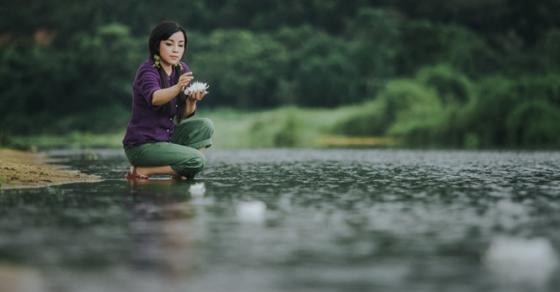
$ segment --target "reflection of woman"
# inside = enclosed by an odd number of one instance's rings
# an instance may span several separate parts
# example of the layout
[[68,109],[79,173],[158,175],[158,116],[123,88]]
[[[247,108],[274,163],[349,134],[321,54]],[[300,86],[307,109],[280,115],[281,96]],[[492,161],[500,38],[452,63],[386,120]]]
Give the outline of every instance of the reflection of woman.
[[131,196],[127,198],[125,208],[131,212],[130,236],[132,240],[130,262],[135,266],[142,269],[155,268],[162,273],[166,280],[166,286],[174,287],[184,282],[185,277],[189,277],[196,267],[196,257],[199,253],[193,244],[195,238],[191,232],[197,233],[196,227],[189,222],[196,214],[196,206],[189,203],[189,197],[185,195],[189,185],[178,183],[172,180],[130,180],[131,190]]
[[186,63],[181,61],[187,45],[187,38],[185,30],[175,22],[162,22],[152,30],[149,40],[149,47],[150,57],[138,68],[133,84],[133,92],[132,113],[123,142],[126,155],[132,166],[127,175],[128,179],[146,179],[152,175],[160,174],[191,178],[196,174],[201,171],[205,163],[205,159],[200,150],[211,146],[211,140],[214,130],[212,122],[208,119],[200,118],[191,118],[195,113],[197,102],[202,100],[207,92],[200,92],[185,96],[183,89],[193,80],[193,75]]

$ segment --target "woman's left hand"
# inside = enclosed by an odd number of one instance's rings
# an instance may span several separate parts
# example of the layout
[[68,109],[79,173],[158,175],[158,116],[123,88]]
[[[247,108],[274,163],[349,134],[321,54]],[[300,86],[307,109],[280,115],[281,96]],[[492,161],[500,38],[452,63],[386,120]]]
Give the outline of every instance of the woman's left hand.
[[197,92],[189,94],[189,99],[192,101],[201,101],[207,94],[207,92],[205,91],[203,92]]

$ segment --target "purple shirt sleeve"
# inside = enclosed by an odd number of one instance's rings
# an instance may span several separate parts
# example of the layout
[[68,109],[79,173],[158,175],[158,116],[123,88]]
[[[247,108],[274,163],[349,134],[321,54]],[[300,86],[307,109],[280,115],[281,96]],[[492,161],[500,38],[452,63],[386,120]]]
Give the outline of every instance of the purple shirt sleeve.
[[161,88],[160,81],[159,82],[160,77],[158,72],[154,70],[143,70],[138,73],[135,86],[138,88],[139,92],[149,105],[153,105],[152,101],[153,99],[153,93]]

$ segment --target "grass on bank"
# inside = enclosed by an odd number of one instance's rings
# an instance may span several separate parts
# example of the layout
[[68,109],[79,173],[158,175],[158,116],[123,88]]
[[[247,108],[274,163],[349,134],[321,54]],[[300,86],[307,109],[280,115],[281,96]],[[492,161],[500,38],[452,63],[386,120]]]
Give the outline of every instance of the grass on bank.
[[[214,144],[215,148],[252,148],[285,147],[372,146],[391,146],[398,143],[395,139],[380,137],[349,137],[333,134],[332,130],[336,124],[353,116],[362,109],[362,105],[340,107],[336,109],[306,109],[294,107],[285,107],[262,111],[244,111],[229,108],[213,109],[199,109],[196,117],[209,117],[215,124]],[[8,146],[25,149],[66,148],[99,148],[103,147],[120,148],[126,125],[122,125],[117,132],[105,133],[72,132],[64,135],[39,135],[10,137]]]

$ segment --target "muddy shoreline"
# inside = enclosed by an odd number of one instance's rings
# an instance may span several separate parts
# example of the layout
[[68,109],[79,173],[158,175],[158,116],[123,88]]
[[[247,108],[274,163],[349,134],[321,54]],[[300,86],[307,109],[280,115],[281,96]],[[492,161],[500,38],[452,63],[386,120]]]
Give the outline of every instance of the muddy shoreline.
[[45,155],[38,153],[27,152],[9,149],[0,149],[0,189],[31,188],[70,183],[85,182],[96,182],[101,181],[100,177],[83,173],[76,170],[67,169],[62,166],[49,164]]

